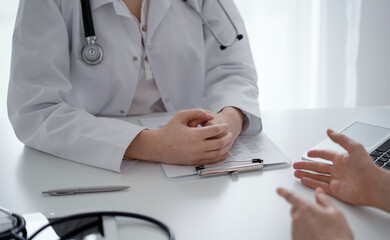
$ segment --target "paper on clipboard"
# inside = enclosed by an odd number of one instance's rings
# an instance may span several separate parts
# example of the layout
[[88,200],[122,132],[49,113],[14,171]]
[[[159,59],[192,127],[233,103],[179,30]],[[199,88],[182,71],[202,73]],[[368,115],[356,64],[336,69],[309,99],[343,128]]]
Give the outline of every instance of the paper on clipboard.
[[[253,158],[261,158],[264,162],[264,168],[289,166],[290,161],[269,138],[263,133],[256,136],[239,136],[229,152],[230,156],[224,161],[204,166],[207,168],[226,168],[250,163]],[[168,178],[175,178],[198,175],[194,166],[170,165],[166,164],[162,164],[164,171]],[[144,118],[140,120],[142,125],[150,129],[157,129],[163,126],[171,119],[173,115],[164,115],[164,116]]]

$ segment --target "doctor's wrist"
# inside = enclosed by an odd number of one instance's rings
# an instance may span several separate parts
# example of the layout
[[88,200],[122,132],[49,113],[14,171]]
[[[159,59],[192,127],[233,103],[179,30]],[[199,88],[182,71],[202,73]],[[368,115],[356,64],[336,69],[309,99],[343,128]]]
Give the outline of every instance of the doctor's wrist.
[[131,159],[145,160],[152,161],[154,160],[154,156],[153,156],[156,151],[157,150],[152,148],[157,145],[153,143],[156,135],[156,130],[152,130],[144,129],[135,137],[128,147],[125,153],[125,157]]
[[241,122],[242,124],[246,116],[245,115],[241,110],[235,107],[228,106],[228,107],[223,108],[220,113],[226,114],[231,117],[234,117],[241,120]]
[[244,120],[246,116],[245,115],[240,109],[233,107],[228,106],[230,107],[226,107],[218,114],[224,115],[228,122],[228,124],[230,127],[234,137],[236,139],[241,132],[243,126]]

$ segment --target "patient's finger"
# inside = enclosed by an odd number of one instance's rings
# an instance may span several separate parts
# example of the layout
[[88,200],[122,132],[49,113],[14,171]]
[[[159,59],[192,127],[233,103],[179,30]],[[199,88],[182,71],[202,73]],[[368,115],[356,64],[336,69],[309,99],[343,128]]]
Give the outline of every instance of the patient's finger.
[[300,162],[295,162],[293,165],[294,169],[308,170],[311,171],[317,172],[319,173],[330,174],[331,168],[333,166],[328,164],[315,162],[307,161],[302,161]]
[[318,187],[321,187],[325,192],[329,194],[329,184],[324,182],[313,179],[312,178],[302,177],[301,179],[301,183],[306,186],[310,188],[315,189]]
[[335,161],[333,160],[341,154],[335,151],[329,150],[312,150],[307,153],[308,157],[315,158],[319,158],[331,161]]
[[322,182],[329,183],[330,181],[330,176],[325,175],[315,174],[304,171],[302,171],[298,170],[294,172],[294,176],[301,179],[301,178],[305,177],[317,180]]
[[343,134],[336,132],[328,128],[327,133],[331,140],[338,144],[342,147],[349,152],[350,152],[353,150],[356,143],[356,142]]
[[278,188],[277,189],[277,193],[284,198],[291,204],[294,206],[298,206],[302,204],[304,201],[292,192],[284,188],[280,188],[282,187]]

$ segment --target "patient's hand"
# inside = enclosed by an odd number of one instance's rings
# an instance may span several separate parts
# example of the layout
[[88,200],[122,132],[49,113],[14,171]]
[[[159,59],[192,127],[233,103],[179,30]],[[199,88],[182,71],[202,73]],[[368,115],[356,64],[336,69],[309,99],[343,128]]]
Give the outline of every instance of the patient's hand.
[[277,190],[278,194],[287,200],[292,206],[291,210],[292,222],[292,240],[310,240],[314,239],[319,240],[326,240],[330,239],[335,240],[348,240],[353,239],[352,233],[343,215],[325,194],[322,189],[317,189],[315,193],[316,203],[312,203],[304,200],[293,193],[283,188],[278,188]]
[[[328,129],[327,135],[334,141],[346,149],[347,153],[340,153],[328,150],[315,150],[309,151],[308,156],[314,158],[322,158],[333,162],[333,165],[306,161],[294,163],[293,167],[297,170],[294,175],[299,178],[304,185],[314,189],[318,187],[322,188],[331,195],[345,202],[356,205],[366,205],[381,208],[390,212],[390,208],[384,199],[390,199],[389,188],[385,189],[380,189],[387,184],[382,184],[390,182],[390,173],[376,166],[362,145],[350,139],[344,135]],[[305,172],[307,170],[316,172],[314,173]]]

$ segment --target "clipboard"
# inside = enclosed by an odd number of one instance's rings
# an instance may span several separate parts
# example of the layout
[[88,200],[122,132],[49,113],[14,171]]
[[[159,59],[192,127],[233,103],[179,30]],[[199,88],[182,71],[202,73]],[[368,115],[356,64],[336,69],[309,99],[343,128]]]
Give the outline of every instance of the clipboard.
[[[231,174],[235,175],[246,172],[259,171],[278,168],[289,167],[292,163],[287,157],[263,132],[256,136],[239,136],[229,152],[230,156],[224,161],[208,165],[198,166],[191,166],[175,165],[161,164],[162,167],[167,178],[171,180],[183,180],[215,176],[226,174]],[[150,129],[158,129],[171,119],[172,114],[165,114],[163,115],[155,116],[139,119],[142,125]]]

